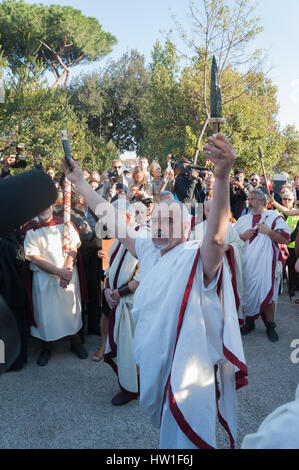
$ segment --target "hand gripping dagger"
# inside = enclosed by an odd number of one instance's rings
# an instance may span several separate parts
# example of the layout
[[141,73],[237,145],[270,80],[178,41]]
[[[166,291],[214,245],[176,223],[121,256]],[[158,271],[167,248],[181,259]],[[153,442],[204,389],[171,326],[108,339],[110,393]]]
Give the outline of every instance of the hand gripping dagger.
[[211,71],[210,96],[210,117],[209,122],[213,124],[214,128],[214,133],[216,134],[220,132],[220,125],[226,122],[222,114],[222,106],[221,89],[219,76],[217,64],[215,56],[213,56]]
[[[63,243],[63,252],[65,260],[69,254],[71,250],[71,233],[70,229],[71,223],[71,182],[65,177],[64,194],[64,220]],[[70,144],[67,132],[63,130],[59,133],[62,143],[67,163],[70,169],[72,170],[70,162],[71,154]]]

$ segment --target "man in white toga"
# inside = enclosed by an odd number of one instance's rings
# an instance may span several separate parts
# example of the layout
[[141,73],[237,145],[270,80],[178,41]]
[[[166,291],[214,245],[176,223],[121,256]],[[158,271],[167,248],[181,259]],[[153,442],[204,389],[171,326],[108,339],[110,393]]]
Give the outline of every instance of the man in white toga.
[[125,225],[114,209],[95,193],[85,181],[78,165],[72,160],[73,172],[68,171],[65,160],[63,166],[66,176],[73,182],[92,210],[114,230],[115,235],[140,262],[140,284],[135,293],[132,317],[135,323],[134,350],[136,363],[140,370],[140,406],[154,425],[160,427],[160,448],[216,448],[216,415],[229,435],[231,447],[235,444],[237,422],[236,413],[237,407],[235,390],[247,383],[247,374],[232,287],[228,272],[222,269],[222,261],[224,253],[224,242],[229,220],[229,176],[235,157],[235,150],[222,134],[209,138],[209,143],[205,147],[205,154],[215,165],[215,185],[206,234],[201,245],[198,241],[187,242],[190,232],[190,218],[186,207],[178,201],[165,201],[157,204],[152,214],[151,237],[146,236],[147,231],[138,234],[135,230]]
[[65,260],[63,253],[63,219],[53,216],[53,205],[38,216],[38,220],[33,220],[26,224],[25,229],[26,234],[24,242],[24,249],[26,258],[30,263],[30,269],[33,273],[32,280],[32,289],[29,295],[32,299],[34,317],[31,323],[31,335],[41,341],[41,351],[36,362],[40,366],[46,366],[50,358],[53,342],[64,337],[70,337],[71,349],[80,359],[86,359],[88,354],[82,345],[82,341],[78,333],[82,326],[80,282],[76,262],[77,250],[81,244],[79,234],[71,224],[70,235],[71,251]]
[[280,252],[279,245],[288,243],[290,238],[290,229],[281,215],[275,211],[267,210],[267,197],[261,190],[254,190],[249,193],[248,200],[250,213],[239,218],[234,227],[245,244],[243,258],[243,276],[244,282],[243,297],[243,301],[245,317],[245,324],[241,329],[241,333],[245,335],[249,334],[255,327],[255,320],[261,315],[265,325],[268,338],[271,342],[276,342],[279,338],[275,330],[276,326],[274,321],[277,305],[279,288],[282,272],[282,267],[279,261],[279,256]]

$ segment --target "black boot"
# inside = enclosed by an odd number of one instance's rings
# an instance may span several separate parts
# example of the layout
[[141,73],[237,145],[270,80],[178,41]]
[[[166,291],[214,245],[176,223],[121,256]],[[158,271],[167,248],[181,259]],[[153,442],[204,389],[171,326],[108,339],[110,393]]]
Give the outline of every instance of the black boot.
[[43,367],[47,365],[51,355],[51,350],[49,349],[42,349],[36,361],[39,366]]
[[267,321],[265,323],[266,327],[266,331],[268,338],[271,342],[276,342],[279,340],[279,336],[278,335],[275,331],[276,326],[275,322],[271,322]]
[[41,350],[38,357],[36,362],[39,366],[43,367],[47,365],[50,358],[53,345],[53,342],[48,342],[41,340]]
[[135,399],[131,397],[122,391],[119,392],[119,393],[112,398],[111,402],[113,406],[121,406],[126,404]]
[[255,321],[251,318],[246,316],[245,325],[240,328],[241,333],[242,335],[246,335],[248,334],[255,329]]
[[88,358],[88,354],[87,350],[83,347],[82,342],[82,341],[79,334],[78,333],[74,335],[72,335],[70,336],[71,348],[70,347],[71,352],[75,353],[79,359],[86,359]]

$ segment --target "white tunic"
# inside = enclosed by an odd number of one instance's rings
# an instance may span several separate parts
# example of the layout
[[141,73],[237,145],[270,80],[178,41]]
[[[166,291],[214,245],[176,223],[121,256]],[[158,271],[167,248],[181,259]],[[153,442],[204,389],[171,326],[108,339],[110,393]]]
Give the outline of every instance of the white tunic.
[[[41,270],[34,264],[30,262],[30,268],[33,272],[32,293],[34,316],[37,327],[31,326],[31,335],[44,341],[54,341],[66,336],[72,335],[78,332],[82,326],[81,303],[80,287],[78,274],[76,265],[74,268],[72,279],[66,289],[60,288],[60,277],[49,274]],[[37,230],[29,230],[26,235],[24,243],[25,256],[28,260],[30,256],[36,255],[40,256],[60,269],[64,266],[64,260],[62,248],[63,244],[63,224],[59,224],[53,226],[41,228]],[[76,251],[80,244],[80,239],[76,230],[71,225],[71,249]]]
[[282,405],[269,415],[263,422],[256,433],[246,435],[241,446],[242,449],[299,449],[299,384],[296,391],[296,396],[294,401]]
[[[238,316],[241,323],[243,320],[243,307],[242,303],[243,287],[243,275],[242,260],[243,256],[244,242],[240,238],[238,233],[230,222],[226,235],[225,240],[225,244],[230,246],[233,251],[234,260],[233,258],[234,266],[236,286],[235,298],[237,294],[239,302],[238,311]],[[202,241],[205,235],[207,227],[207,219],[205,221],[195,226],[192,235],[193,239],[197,240]],[[223,259],[224,264],[229,271],[233,282],[233,274],[230,267],[226,254]]]
[[[259,233],[253,240],[246,240],[245,243],[243,259],[243,278],[244,282],[243,299],[244,311],[245,315],[255,318],[262,314],[266,307],[272,302],[277,303],[279,286],[282,272],[281,263],[278,262],[279,248],[277,244],[273,242],[269,236],[264,234]],[[290,234],[290,229],[283,219],[277,212],[269,210],[263,213],[262,218],[259,223],[264,223],[271,229],[275,231],[278,230],[286,234]],[[253,214],[248,214],[239,218],[234,227],[240,235],[249,229],[253,228],[254,222]]]
[[[223,418],[222,422],[234,441],[236,433],[236,372],[242,381],[247,374],[231,282],[227,271],[223,269],[222,296],[223,311],[217,292],[218,277],[205,289],[203,282],[203,270],[200,256],[196,267],[194,262],[197,258],[199,242],[194,241],[181,244],[162,256],[154,246],[150,238],[137,238],[136,243],[136,253],[141,266],[141,282],[135,294],[133,310],[131,314],[135,323],[134,350],[136,363],[140,368],[140,406],[155,427],[161,426],[160,437],[160,448],[175,448],[216,447],[215,424],[217,413],[215,386],[214,366],[219,365],[218,379],[222,397],[219,402],[219,413]],[[194,278],[177,342],[176,343],[178,321],[187,284],[193,264],[195,267]]]
[[[108,334],[105,353],[105,362],[108,362],[114,369],[112,360],[117,367],[117,373],[120,385],[124,390],[133,393],[138,393],[138,383],[137,372],[133,352],[133,346],[134,324],[131,317],[131,310],[133,305],[134,293],[120,298],[120,300],[115,310],[113,334],[113,339]],[[105,275],[109,280],[109,287],[113,290],[127,283],[133,279],[139,282],[139,277],[138,260],[127,251],[124,246],[115,240],[109,251],[109,259],[118,250],[116,255],[113,260],[112,265],[107,268]],[[117,350],[115,358],[113,351],[115,343]],[[109,322],[113,320],[110,315]]]

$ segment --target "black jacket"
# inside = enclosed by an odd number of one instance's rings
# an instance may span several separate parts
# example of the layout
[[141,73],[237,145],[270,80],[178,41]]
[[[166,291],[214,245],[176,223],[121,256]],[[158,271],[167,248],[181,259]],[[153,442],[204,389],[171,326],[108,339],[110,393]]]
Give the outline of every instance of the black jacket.
[[183,174],[181,174],[176,178],[175,183],[174,191],[178,198],[182,203],[188,204],[188,203],[194,206],[198,203],[202,202],[200,195],[202,188],[201,182],[196,179],[190,179]]

